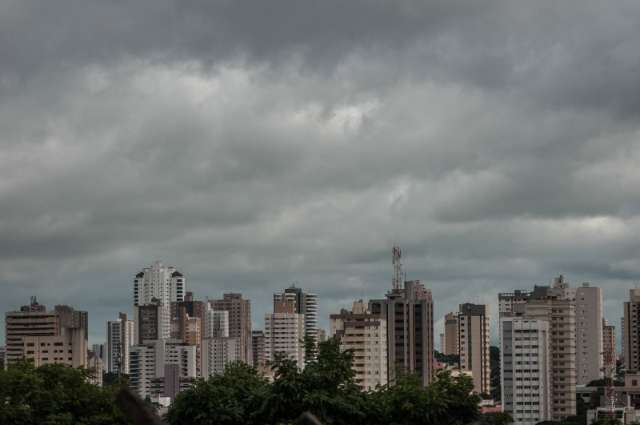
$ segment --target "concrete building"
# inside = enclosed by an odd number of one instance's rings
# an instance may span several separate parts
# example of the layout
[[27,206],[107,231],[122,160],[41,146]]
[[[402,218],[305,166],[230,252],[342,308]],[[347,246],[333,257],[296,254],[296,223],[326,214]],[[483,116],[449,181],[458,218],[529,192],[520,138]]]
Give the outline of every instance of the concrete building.
[[603,375],[603,329],[601,325],[603,318],[603,298],[601,288],[592,286],[588,283],[583,283],[581,287],[571,288],[562,275],[554,280],[553,289],[561,291],[561,297],[575,303],[576,319],[576,373],[577,385],[586,385],[590,382],[601,379]]
[[229,337],[238,338],[240,345],[240,361],[250,364],[253,357],[251,351],[252,339],[251,304],[249,300],[243,299],[241,294],[237,293],[225,293],[222,299],[208,301],[214,311],[228,311],[229,329]]
[[616,370],[617,359],[616,344],[616,339],[615,326],[609,324],[604,318],[602,323],[603,333],[603,364],[604,370]]
[[[161,339],[167,339],[171,337],[171,302],[184,301],[186,286],[186,278],[174,267],[166,267],[160,262],[156,262],[137,273],[134,279],[134,289],[133,294],[135,321],[139,332],[141,327],[139,314],[144,313],[152,314],[153,309],[158,320],[156,334],[152,339],[152,335],[139,333],[138,342],[142,344],[144,340]],[[153,305],[151,309],[142,309],[138,307]],[[151,333],[150,323],[147,319],[146,327]]]
[[239,338],[229,337],[216,337],[203,339],[202,361],[202,375],[206,377],[224,373],[226,366],[230,363],[240,361],[240,342]]
[[160,339],[169,339],[171,335],[170,316],[170,310],[168,306],[164,305],[157,299],[152,299],[149,303],[134,307],[136,312],[136,322],[135,334],[137,337],[137,344],[143,344],[149,341]]
[[274,294],[273,298],[274,306],[285,301],[289,301],[293,303],[294,307],[294,312],[300,314],[304,315],[305,327],[305,336],[312,338],[317,344],[318,340],[318,320],[317,316],[318,310],[318,296],[315,294],[303,291],[302,289],[292,285],[281,293]]
[[88,357],[87,359],[88,348],[86,336],[86,329],[82,328],[62,328],[61,334],[57,335],[38,336],[34,335],[23,336],[23,358],[37,367],[49,364],[62,364],[71,366],[75,368],[87,368],[88,364]]
[[89,379],[90,383],[101,387],[103,384],[103,374],[104,368],[103,361],[99,354],[93,351],[89,351],[87,359],[87,369],[89,372]]
[[5,368],[5,355],[6,351],[4,346],[0,346],[0,368]]
[[230,336],[229,315],[229,311],[225,310],[216,311],[209,305],[205,315],[205,331],[204,338],[228,337]]
[[265,333],[261,330],[252,330],[252,342],[253,366],[259,369],[264,367],[266,365],[267,361],[265,353]]
[[[172,323],[171,330],[171,338],[176,339],[187,339],[190,337],[185,333],[189,332],[193,333],[196,331],[190,328],[195,322],[199,322],[200,326],[199,332],[201,336],[205,334],[205,313],[207,309],[208,303],[204,301],[194,300],[192,292],[186,292],[183,301],[171,302],[171,319]],[[195,321],[196,318],[200,320]]]
[[460,370],[471,372],[474,384],[474,391],[479,394],[490,394],[490,324],[489,305],[460,304],[457,322],[458,322],[458,343],[460,359],[459,364]]
[[299,368],[304,368],[305,360],[305,350],[303,341],[305,333],[305,323],[303,314],[295,313],[296,309],[294,304],[286,301],[279,303],[274,306],[274,313],[265,315],[265,357],[268,362],[272,362],[278,355],[283,355],[297,362]]
[[[87,312],[79,311],[67,306],[56,306],[53,311],[47,311],[46,306],[39,304],[34,296],[29,305],[22,306],[19,311],[6,312],[5,317],[5,361],[7,365],[25,359],[33,360],[38,365],[52,363],[61,363],[68,364],[78,367],[87,367],[87,327],[88,317]],[[61,356],[60,349],[61,345],[74,352],[69,355]]]
[[623,336],[623,353],[625,369],[628,371],[636,371],[640,370],[640,288],[635,288],[630,290],[629,295],[629,301],[624,303]]
[[361,300],[353,303],[352,311],[343,310],[338,314],[330,314],[331,336],[339,338],[341,350],[351,350],[353,354],[353,369],[355,373],[355,382],[363,389],[367,391],[375,389],[388,383],[387,368],[387,327],[386,318],[379,315],[371,314],[368,310],[367,305]]
[[452,312],[445,315],[444,322],[444,327],[443,342],[441,342],[441,346],[442,354],[449,355],[458,355],[459,351],[458,342],[459,344],[458,335],[458,314],[453,312]]
[[536,287],[530,299],[525,306],[525,317],[529,319],[545,320],[549,322],[551,335],[550,344],[551,357],[552,400],[551,411],[553,420],[559,421],[576,414],[576,322],[575,305],[573,301],[561,297],[550,287]]
[[395,383],[396,376],[403,373],[414,373],[418,375],[423,385],[428,385],[432,380],[434,369],[434,360],[433,356],[434,344],[433,317],[433,302],[431,292],[419,281],[406,281],[402,288],[393,288],[387,295],[386,299],[369,301],[369,309],[372,314],[386,318],[387,324],[388,346],[388,379],[390,384]]
[[511,415],[515,425],[534,425],[540,422],[552,420],[552,413],[551,342],[550,328],[548,320],[530,319],[521,317],[509,316],[501,319],[501,351],[501,371],[502,403],[503,411]]
[[135,336],[135,325],[133,321],[128,319],[126,313],[119,313],[118,319],[107,322],[107,336],[105,361],[106,363],[106,370],[109,373],[124,374],[129,374],[129,358],[130,348],[136,343]]
[[132,391],[134,391],[143,399],[147,397],[159,396],[165,395],[165,373],[168,365],[175,365],[177,369],[168,369],[177,371],[178,379],[190,384],[197,376],[197,368],[196,347],[185,344],[181,341],[169,339],[160,339],[133,346],[130,353],[130,362],[129,385]]

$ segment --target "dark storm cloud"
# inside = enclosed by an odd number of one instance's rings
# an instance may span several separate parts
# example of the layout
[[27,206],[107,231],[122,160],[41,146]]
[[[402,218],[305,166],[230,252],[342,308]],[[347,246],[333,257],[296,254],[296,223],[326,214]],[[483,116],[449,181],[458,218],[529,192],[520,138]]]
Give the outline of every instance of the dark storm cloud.
[[531,287],[564,272],[572,282],[592,281],[604,287],[608,317],[616,324],[625,290],[640,272],[636,235],[640,229],[638,114],[640,6],[636,2],[552,1],[269,1],[76,1],[44,2],[0,0],[0,285],[2,310],[14,309],[35,293],[48,305],[67,302],[92,311],[92,340],[103,339],[103,321],[130,307],[132,275],[156,258],[182,268],[198,297],[217,297],[225,290],[242,291],[255,301],[254,323],[261,327],[267,294],[294,281],[321,294],[323,317],[357,298],[380,297],[389,285],[391,244],[402,244],[408,278],[424,278],[435,294],[438,316],[466,301],[494,303],[497,291]]

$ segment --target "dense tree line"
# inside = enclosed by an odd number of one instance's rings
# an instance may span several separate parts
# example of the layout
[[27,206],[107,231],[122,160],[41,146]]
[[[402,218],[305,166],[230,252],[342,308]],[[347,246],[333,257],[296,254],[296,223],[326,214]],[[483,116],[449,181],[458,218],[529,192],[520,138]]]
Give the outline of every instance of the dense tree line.
[[198,381],[193,388],[180,394],[168,412],[167,419],[171,425],[210,424],[222,425],[241,424],[253,425],[272,424],[300,424],[304,413],[309,411],[324,425],[391,424],[460,425],[472,423],[480,418],[478,407],[479,397],[471,394],[473,383],[467,376],[453,377],[446,372],[438,375],[434,383],[425,389],[421,386],[419,380],[412,376],[403,376],[394,386],[386,386],[370,392],[362,392],[354,381],[351,351],[342,352],[337,341],[329,340],[319,345],[316,359],[308,361],[304,370],[299,370],[294,362],[285,358],[278,358],[274,363],[275,378],[272,383],[260,377],[254,369],[242,364],[231,364],[222,375]]
[[124,425],[128,423],[115,403],[115,393],[120,389],[118,385],[101,388],[89,383],[88,378],[88,371],[61,365],[49,365],[36,368],[26,362],[12,366],[7,370],[0,369],[0,425]]

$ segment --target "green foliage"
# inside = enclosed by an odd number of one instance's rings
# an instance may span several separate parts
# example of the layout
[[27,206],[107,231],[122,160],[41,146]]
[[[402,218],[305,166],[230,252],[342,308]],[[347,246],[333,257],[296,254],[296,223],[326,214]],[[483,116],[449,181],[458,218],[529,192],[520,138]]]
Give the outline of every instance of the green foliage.
[[458,365],[461,358],[457,355],[452,354],[448,355],[443,354],[436,350],[434,352],[434,359],[441,363],[445,363],[449,365]]
[[508,425],[513,423],[513,418],[507,413],[501,412],[496,413],[487,413],[482,415],[480,419],[477,423],[479,425]]
[[183,392],[177,397],[167,415],[168,422],[172,424],[196,424],[209,425],[244,424],[249,425],[262,423],[260,415],[268,394],[268,386],[267,381],[257,375],[256,370],[242,363],[235,363],[227,366],[224,375],[215,376],[206,381],[201,379],[190,389]]
[[277,358],[272,366],[275,373],[274,382],[268,383],[257,375],[256,370],[245,365],[238,364],[227,367],[224,375],[200,381],[191,389],[180,394],[172,406],[166,418],[171,425],[184,424],[297,424],[304,412],[311,412],[323,425],[383,425],[421,424],[428,425],[460,425],[469,423],[478,418],[478,397],[470,394],[473,388],[472,380],[467,377],[454,378],[448,373],[440,374],[431,386],[423,388],[415,376],[402,377],[394,386],[381,388],[373,392],[363,392],[356,384],[351,366],[353,355],[350,351],[341,351],[337,340],[329,340],[318,345],[317,356],[306,364],[305,370],[300,370],[294,361],[283,357]]
[[88,383],[86,370],[75,369],[64,365],[48,365],[36,368],[26,362],[11,367],[7,370],[0,370],[0,407],[0,423],[4,425],[29,425],[33,424],[52,425],[114,425],[127,423],[115,405],[113,389],[104,389]]

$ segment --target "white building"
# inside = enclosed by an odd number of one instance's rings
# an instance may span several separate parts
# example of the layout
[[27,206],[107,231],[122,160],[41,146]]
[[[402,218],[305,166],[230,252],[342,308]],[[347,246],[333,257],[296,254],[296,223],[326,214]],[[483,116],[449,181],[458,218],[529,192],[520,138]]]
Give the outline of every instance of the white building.
[[385,317],[372,314],[368,311],[367,305],[361,300],[353,303],[352,311],[343,310],[338,314],[330,314],[331,336],[339,338],[342,351],[351,350],[353,353],[353,362],[352,367],[355,374],[355,382],[366,391],[373,390],[388,383],[387,364],[388,359],[387,352],[387,322]]
[[241,360],[241,352],[240,339],[235,337],[216,337],[204,339],[202,345],[202,364],[201,368],[203,377],[206,377],[214,375],[223,374],[227,365],[230,363]]
[[303,368],[305,360],[305,352],[303,340],[305,335],[305,326],[304,315],[295,312],[295,307],[292,303],[284,301],[274,306],[274,313],[265,315],[265,359],[270,362],[273,361],[278,354],[284,355],[297,362],[298,367]]
[[273,295],[274,305],[285,302],[293,304],[295,313],[304,315],[304,324],[305,336],[312,338],[313,340],[317,342],[318,334],[318,298],[317,294],[306,292],[294,285],[292,285],[281,293],[277,293]]
[[509,413],[513,418],[515,425],[534,425],[540,422],[551,420],[552,416],[551,399],[551,372],[550,329],[548,321],[518,317],[503,317],[501,321],[501,378],[503,411]]
[[130,353],[129,372],[129,387],[142,398],[163,395],[164,389],[158,386],[158,381],[164,379],[168,365],[176,365],[172,370],[176,370],[179,378],[195,379],[197,375],[197,361],[196,346],[187,345],[178,340],[170,340],[160,339],[133,346]]
[[135,316],[134,320],[138,325],[138,306],[144,306],[152,304],[159,304],[158,314],[159,322],[159,328],[158,330],[159,338],[168,338],[171,333],[171,302],[184,301],[186,289],[186,281],[183,275],[174,267],[168,267],[157,261],[151,266],[145,268],[134,277],[134,291],[133,296]]
[[106,360],[105,368],[108,373],[125,374],[129,374],[129,357],[130,349],[135,343],[135,325],[132,320],[128,320],[126,314],[120,312],[119,318],[113,321],[108,321],[107,324]]

